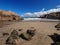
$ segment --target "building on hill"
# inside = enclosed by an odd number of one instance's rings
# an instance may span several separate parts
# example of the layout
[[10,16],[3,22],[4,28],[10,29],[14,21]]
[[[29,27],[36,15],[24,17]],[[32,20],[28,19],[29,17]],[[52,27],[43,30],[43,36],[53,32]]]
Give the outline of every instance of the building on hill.
[[9,11],[4,11],[0,10],[0,20],[9,21],[17,20],[15,21],[21,20],[21,17],[16,14],[16,13]]

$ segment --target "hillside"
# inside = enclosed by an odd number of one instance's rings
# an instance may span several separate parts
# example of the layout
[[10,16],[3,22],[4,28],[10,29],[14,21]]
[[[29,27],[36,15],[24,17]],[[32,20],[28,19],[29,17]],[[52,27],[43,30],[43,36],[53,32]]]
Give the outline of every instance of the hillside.
[[13,12],[9,11],[0,10],[0,20],[5,20],[10,21],[17,20],[21,20],[22,18],[17,14]]
[[46,14],[42,16],[38,17],[40,18],[44,18],[51,19],[59,19],[60,21],[60,12],[55,12],[47,14]]

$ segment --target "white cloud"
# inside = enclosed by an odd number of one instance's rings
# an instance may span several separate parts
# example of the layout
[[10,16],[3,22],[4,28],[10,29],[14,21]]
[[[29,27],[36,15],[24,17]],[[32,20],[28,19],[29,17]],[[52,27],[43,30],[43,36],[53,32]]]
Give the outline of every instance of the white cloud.
[[60,12],[60,8],[51,9],[46,11],[44,11],[45,9],[44,7],[41,11],[32,13],[29,12],[24,14],[24,17],[40,17],[42,15],[48,14],[54,12]]
[[27,17],[33,17],[33,13],[27,12],[29,13],[25,13],[24,16]]
[[60,8],[60,5],[58,5],[57,8]]
[[60,12],[60,8],[55,8],[57,9],[51,9],[46,12],[50,13],[55,12]]

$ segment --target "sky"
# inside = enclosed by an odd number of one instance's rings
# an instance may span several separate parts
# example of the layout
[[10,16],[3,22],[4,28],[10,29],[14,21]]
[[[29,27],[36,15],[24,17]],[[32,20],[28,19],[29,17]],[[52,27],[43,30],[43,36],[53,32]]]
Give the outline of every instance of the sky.
[[54,10],[58,10],[55,8],[60,8],[60,0],[0,0],[0,10],[4,10],[11,11],[23,16],[29,15],[33,16],[31,15],[36,15],[36,13],[39,13],[39,15],[41,11]]

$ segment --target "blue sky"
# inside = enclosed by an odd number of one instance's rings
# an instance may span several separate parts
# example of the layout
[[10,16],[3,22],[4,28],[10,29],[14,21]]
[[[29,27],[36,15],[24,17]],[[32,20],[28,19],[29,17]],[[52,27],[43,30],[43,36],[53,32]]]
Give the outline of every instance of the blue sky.
[[21,15],[28,12],[34,13],[32,12],[38,12],[42,10],[43,9],[47,10],[51,9],[56,8],[56,6],[60,5],[60,0],[0,0],[0,9],[3,10],[10,10],[17,13],[17,14]]

